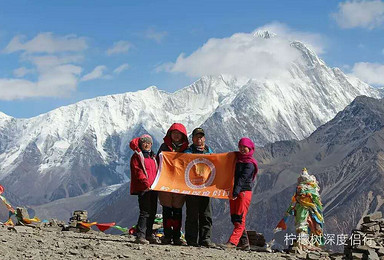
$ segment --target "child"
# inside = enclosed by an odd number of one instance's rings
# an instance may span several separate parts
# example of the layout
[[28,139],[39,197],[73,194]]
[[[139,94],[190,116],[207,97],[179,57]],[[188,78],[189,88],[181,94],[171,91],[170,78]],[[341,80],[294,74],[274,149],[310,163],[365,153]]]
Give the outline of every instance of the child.
[[255,147],[253,142],[248,138],[241,138],[238,145],[239,149],[237,153],[237,159],[234,179],[234,185],[232,197],[230,201],[230,206],[231,220],[234,226],[234,228],[229,240],[225,246],[228,248],[235,248],[237,247],[243,250],[249,250],[250,247],[245,228],[246,217],[252,196],[252,186],[258,170],[257,162],[253,157]]
[[[161,204],[163,208],[163,216],[164,236],[162,240],[162,244],[171,244],[173,240],[173,245],[183,245],[186,243],[181,239],[182,213],[182,208],[184,204],[185,200],[185,195],[168,192],[161,191],[159,194],[160,205]],[[188,140],[187,133],[186,129],[184,125],[180,123],[174,123],[168,130],[166,136],[163,138],[164,142],[160,147],[157,156],[163,151],[180,152],[184,152],[188,147]]]
[[133,195],[138,195],[139,208],[140,210],[137,226],[137,236],[136,243],[145,244],[151,243],[156,244],[160,243],[156,237],[154,236],[152,228],[157,210],[157,203],[158,195],[156,191],[149,190],[155,179],[157,170],[157,163],[153,151],[151,150],[153,141],[150,135],[145,134],[140,137],[133,139],[130,143],[130,147],[134,152],[131,158],[130,166],[131,172],[131,180],[130,193]]

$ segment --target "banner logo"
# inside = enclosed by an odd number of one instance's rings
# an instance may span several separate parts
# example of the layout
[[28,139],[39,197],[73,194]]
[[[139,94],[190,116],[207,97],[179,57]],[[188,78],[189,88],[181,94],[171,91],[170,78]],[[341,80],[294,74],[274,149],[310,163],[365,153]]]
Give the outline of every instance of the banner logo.
[[216,169],[214,165],[210,160],[203,158],[199,158],[191,161],[187,166],[185,172],[185,181],[188,187],[192,189],[202,189],[207,187],[211,185],[214,180],[216,173]]

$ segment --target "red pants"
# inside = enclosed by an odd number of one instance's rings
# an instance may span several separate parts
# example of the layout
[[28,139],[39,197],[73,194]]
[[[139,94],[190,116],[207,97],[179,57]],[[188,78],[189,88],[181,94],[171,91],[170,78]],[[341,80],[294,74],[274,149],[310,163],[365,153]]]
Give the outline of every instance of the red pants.
[[239,193],[239,195],[236,200],[230,200],[230,206],[231,220],[234,225],[234,228],[228,242],[229,242],[237,246],[242,235],[245,230],[245,228],[246,216],[248,211],[252,196],[252,191],[244,191]]

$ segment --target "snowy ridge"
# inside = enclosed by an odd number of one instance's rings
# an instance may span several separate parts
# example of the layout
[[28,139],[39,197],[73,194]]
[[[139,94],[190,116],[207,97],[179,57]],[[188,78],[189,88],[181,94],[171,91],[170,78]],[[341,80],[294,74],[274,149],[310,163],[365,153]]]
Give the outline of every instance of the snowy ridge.
[[[29,119],[16,119],[14,135],[11,136],[12,147],[19,147],[15,153],[20,154],[30,142],[35,142],[40,151],[52,159],[50,164],[41,167],[46,168],[52,167],[54,163],[60,163],[60,158],[71,144],[79,142],[85,132],[92,131],[97,136],[96,147],[101,156],[106,160],[107,154],[103,149],[103,145],[107,138],[116,133],[120,133],[140,124],[157,139],[161,140],[170,122],[182,122],[190,129],[203,123],[222,101],[232,93],[231,87],[239,87],[235,78],[222,76],[218,78],[210,77],[204,77],[190,86],[172,94],[159,90],[154,86],[140,91],[85,100],[75,104],[59,108],[45,114]],[[4,159],[1,166],[3,170],[12,163],[11,157],[6,158],[4,153],[0,158]],[[128,143],[123,143],[121,148],[122,152]],[[230,85],[225,84],[225,79],[229,81]]]

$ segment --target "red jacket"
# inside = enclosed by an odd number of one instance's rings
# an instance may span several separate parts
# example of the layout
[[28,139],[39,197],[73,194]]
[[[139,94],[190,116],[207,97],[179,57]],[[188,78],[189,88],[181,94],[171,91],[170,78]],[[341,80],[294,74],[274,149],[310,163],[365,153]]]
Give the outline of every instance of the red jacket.
[[139,138],[134,138],[130,143],[130,147],[134,152],[131,158],[130,165],[131,175],[131,179],[130,192],[132,195],[136,195],[150,188],[154,181],[156,177],[157,171],[157,164],[154,153],[151,150],[149,158],[144,158],[143,154],[139,147]]

